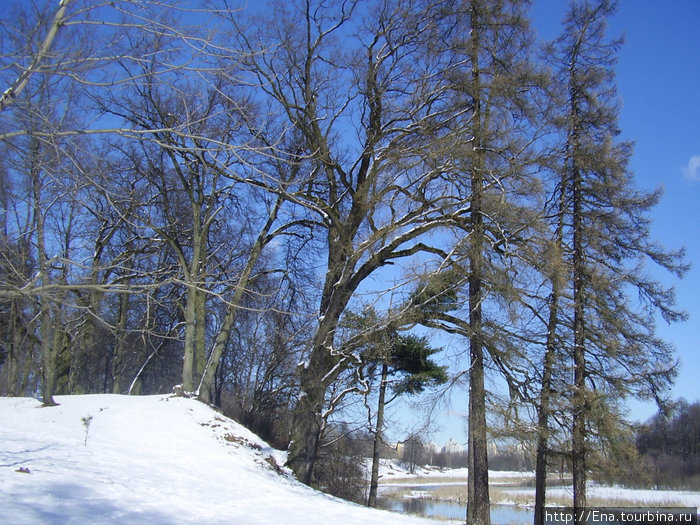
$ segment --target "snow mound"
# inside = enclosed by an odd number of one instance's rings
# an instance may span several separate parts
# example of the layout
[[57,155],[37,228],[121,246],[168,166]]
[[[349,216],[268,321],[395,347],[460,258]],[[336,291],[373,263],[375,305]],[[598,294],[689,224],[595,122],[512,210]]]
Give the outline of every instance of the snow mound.
[[425,524],[434,522],[354,505],[300,485],[284,467],[285,453],[271,448],[255,434],[203,404],[192,399],[164,396],[83,395],[55,397],[60,406],[43,408],[37,400],[26,398],[0,398],[0,523],[33,524],[137,523],[158,525],[185,524],[299,524],[318,523],[358,525],[387,524]]

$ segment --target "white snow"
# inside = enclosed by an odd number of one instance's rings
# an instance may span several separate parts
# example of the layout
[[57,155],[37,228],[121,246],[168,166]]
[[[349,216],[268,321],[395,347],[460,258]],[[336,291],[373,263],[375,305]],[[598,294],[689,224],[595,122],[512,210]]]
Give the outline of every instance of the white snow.
[[[700,492],[696,492],[679,490],[655,490],[633,489],[616,486],[604,486],[593,483],[587,484],[587,496],[589,499],[598,497],[616,501],[616,503],[621,505],[628,501],[637,502],[641,501],[648,505],[665,506],[673,506],[700,507]],[[572,492],[572,487],[554,487],[547,490],[547,494],[552,496],[559,495],[571,496]]]
[[[466,479],[468,476],[468,468],[459,468],[421,467],[416,467],[412,474],[401,463],[396,460],[380,460],[380,482],[390,483],[392,478],[402,478],[402,485],[416,485],[410,481],[413,478],[449,479],[453,478]],[[517,480],[534,479],[534,472],[508,471],[495,471],[489,470],[490,483],[494,483],[498,484],[500,480]]]
[[437,522],[363,507],[322,494],[295,481],[289,473],[278,467],[285,462],[285,453],[273,449],[249,431],[196,400],[164,396],[133,397],[110,395],[57,396],[58,407],[43,407],[36,399],[0,397],[0,523],[33,524],[137,523],[146,525],[209,524],[341,524],[345,525],[428,524]]

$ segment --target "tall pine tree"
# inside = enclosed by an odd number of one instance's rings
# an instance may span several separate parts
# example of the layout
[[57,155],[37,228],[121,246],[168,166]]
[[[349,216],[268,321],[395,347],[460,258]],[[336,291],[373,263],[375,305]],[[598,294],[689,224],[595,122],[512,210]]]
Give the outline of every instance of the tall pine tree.
[[632,144],[617,140],[619,111],[613,70],[621,40],[608,40],[605,35],[606,20],[615,10],[613,1],[574,1],[564,22],[563,36],[553,43],[552,56],[557,60],[559,73],[565,84],[566,97],[563,132],[566,152],[562,173],[563,196],[569,230],[566,234],[570,252],[573,339],[570,343],[573,377],[570,396],[574,507],[585,507],[589,448],[606,434],[605,422],[617,409],[618,399],[630,394],[651,396],[660,401],[675,373],[674,350],[654,335],[654,322],[658,312],[667,321],[681,320],[684,316],[674,309],[674,292],[662,287],[643,270],[644,262],[648,259],[681,276],[685,268],[681,252],[666,252],[650,239],[648,214],[660,197],[660,192],[647,193],[637,190],[628,166]]
[[539,132],[536,125],[537,113],[532,102],[541,79],[531,58],[532,39],[527,18],[527,3],[516,0],[501,2],[476,0],[459,4],[453,39],[448,39],[458,60],[451,82],[455,95],[456,121],[462,126],[463,146],[455,154],[456,183],[458,190],[469,196],[469,211],[463,243],[455,252],[465,256],[458,263],[466,277],[467,314],[437,312],[431,324],[464,335],[469,341],[469,412],[468,443],[469,465],[467,522],[487,525],[490,521],[488,475],[485,371],[490,361],[500,372],[510,375],[509,364],[517,345],[511,345],[507,328],[490,316],[489,306],[510,293],[509,261],[520,236],[529,226],[532,216],[527,209],[532,181],[532,146]]

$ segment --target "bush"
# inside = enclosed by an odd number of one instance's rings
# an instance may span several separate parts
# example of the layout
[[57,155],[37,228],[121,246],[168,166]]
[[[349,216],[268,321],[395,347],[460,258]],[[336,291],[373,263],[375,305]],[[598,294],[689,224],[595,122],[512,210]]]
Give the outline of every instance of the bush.
[[365,467],[366,458],[371,455],[371,441],[368,436],[360,432],[352,431],[343,423],[331,425],[324,437],[325,442],[319,451],[320,455],[314,467],[314,486],[327,493],[346,500],[362,504],[366,503],[368,492],[368,474]]
[[362,504],[366,503],[368,488],[363,458],[355,457],[329,455],[319,459],[316,464],[314,470],[317,488],[331,495],[350,501]]

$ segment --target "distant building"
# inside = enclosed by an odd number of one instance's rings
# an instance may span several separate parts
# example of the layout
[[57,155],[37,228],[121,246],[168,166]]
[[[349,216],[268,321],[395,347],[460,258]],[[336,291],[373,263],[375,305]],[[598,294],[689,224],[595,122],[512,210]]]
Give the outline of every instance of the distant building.
[[435,456],[438,452],[438,448],[436,443],[433,441],[431,441],[425,445],[425,448],[427,453],[428,459],[428,463],[432,465],[434,461]]
[[448,454],[457,454],[463,452],[464,448],[457,442],[452,438],[450,438],[446,445],[442,448],[442,452]]
[[489,456],[494,456],[500,453],[499,446],[494,442],[492,442],[487,445],[487,449]]

